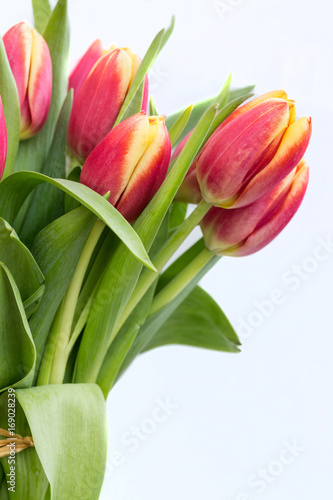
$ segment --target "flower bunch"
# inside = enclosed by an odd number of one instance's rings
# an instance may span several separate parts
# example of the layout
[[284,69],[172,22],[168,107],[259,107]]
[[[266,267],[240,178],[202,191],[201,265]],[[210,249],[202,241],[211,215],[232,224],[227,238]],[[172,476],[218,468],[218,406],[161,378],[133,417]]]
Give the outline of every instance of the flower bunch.
[[[107,451],[105,398],[137,355],[161,345],[176,343],[229,352],[239,352],[239,338],[219,306],[197,284],[222,256],[245,256],[261,250],[281,232],[298,210],[307,189],[309,170],[304,158],[311,134],[311,120],[307,117],[297,119],[295,104],[284,91],[273,91],[251,100],[253,87],[231,90],[229,78],[219,95],[168,116],[159,114],[149,92],[148,73],[175,26],[158,33],[143,60],[128,47],[104,50],[100,41],[94,41],[68,76],[66,63],[69,47],[67,1],[59,0],[54,9],[35,7],[35,29],[22,22],[7,31],[0,46],[0,340],[0,492],[7,490],[6,481],[12,472],[10,461],[10,437],[16,435],[19,467],[14,490],[20,499],[43,500],[51,493],[52,500],[98,499],[103,479]],[[198,225],[203,236],[173,262],[172,258]],[[16,427],[11,435],[8,429],[8,400],[17,399]],[[99,447],[90,446],[98,434]]]

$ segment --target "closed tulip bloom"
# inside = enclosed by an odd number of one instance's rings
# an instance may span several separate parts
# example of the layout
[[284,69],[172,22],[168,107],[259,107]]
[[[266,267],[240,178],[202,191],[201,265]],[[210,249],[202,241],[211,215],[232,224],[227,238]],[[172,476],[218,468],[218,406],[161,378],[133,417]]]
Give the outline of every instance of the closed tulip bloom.
[[7,150],[7,132],[5,118],[2,101],[1,96],[0,97],[0,180],[1,180],[5,167],[6,162]]
[[[110,131],[113,127],[131,84],[141,62],[140,58],[129,48],[122,49],[112,46],[108,51],[103,50],[100,40],[96,40],[87,51],[73,71],[69,80],[69,88],[74,88],[74,101],[68,129],[68,143],[70,151],[79,161],[83,162],[97,145]],[[146,111],[148,99],[148,80],[146,76],[142,108]]]
[[165,179],[167,172],[171,154],[171,147],[169,135],[165,125],[165,116],[147,117],[144,111],[128,118],[119,124],[96,146],[83,165],[80,181],[103,196],[110,191],[109,202],[116,207],[123,216],[130,222],[134,222],[153,197]]
[[296,213],[303,199],[308,185],[309,173],[308,167],[303,159],[298,166],[275,188],[252,204],[242,208],[237,208],[232,210],[214,207],[208,212],[201,224],[206,246],[217,255],[244,256],[257,252],[271,242],[285,227]]
[[311,134],[311,119],[306,116],[295,122],[295,107],[294,102],[288,100],[285,93],[281,91],[276,91],[265,95],[236,110],[232,115],[219,126],[204,147],[196,162],[196,172],[199,185],[205,201],[219,207],[228,208],[238,208],[252,203],[257,199],[271,190],[285,178],[300,162],[307,148]]
[[43,126],[47,118],[50,106],[52,93],[52,63],[48,46],[43,37],[34,29],[30,28],[28,24],[24,22],[14,26],[4,35],[3,40],[9,62],[17,87],[21,114],[20,139],[27,139],[35,135]]

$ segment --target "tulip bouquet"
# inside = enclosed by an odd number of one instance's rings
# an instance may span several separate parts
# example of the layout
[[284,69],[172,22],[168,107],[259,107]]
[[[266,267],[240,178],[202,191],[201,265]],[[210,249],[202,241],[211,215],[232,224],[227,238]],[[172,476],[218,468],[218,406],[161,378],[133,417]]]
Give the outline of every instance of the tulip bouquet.
[[[105,398],[137,355],[166,344],[181,344],[228,352],[239,352],[238,337],[219,306],[197,284],[222,256],[244,256],[256,252],[273,240],[289,222],[301,204],[308,182],[308,168],[303,158],[311,135],[310,118],[296,119],[295,103],[282,91],[273,91],[251,101],[253,87],[230,90],[230,77],[216,97],[197,103],[169,116],[159,115],[149,93],[148,72],[173,31],[174,23],[156,36],[142,60],[129,48],[103,48],[99,40],[93,43],[68,77],[69,32],[66,0],[59,0],[52,11],[48,0],[33,0],[35,29],[23,22],[9,29],[0,44],[0,308],[0,499],[49,500],[98,499],[103,481],[107,450]],[[175,253],[199,224],[204,236],[173,260]]]

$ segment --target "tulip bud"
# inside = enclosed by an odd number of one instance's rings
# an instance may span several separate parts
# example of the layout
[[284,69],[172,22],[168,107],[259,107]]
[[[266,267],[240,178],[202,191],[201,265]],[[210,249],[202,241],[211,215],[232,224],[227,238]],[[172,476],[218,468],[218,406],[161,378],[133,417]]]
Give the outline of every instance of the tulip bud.
[[102,195],[110,192],[109,202],[116,207],[119,211],[128,221],[133,222],[141,213],[153,197],[163,182],[167,173],[171,152],[171,147],[169,135],[165,125],[165,117],[148,117],[143,111],[121,122],[94,148],[84,164],[81,175],[81,182]]
[[43,126],[47,118],[51,101],[52,91],[52,63],[48,46],[43,37],[34,29],[30,28],[28,24],[24,22],[14,26],[4,35],[3,40],[10,66],[17,86],[21,115],[20,137],[22,140],[27,139],[35,135]]
[[[74,101],[68,129],[68,143],[71,153],[83,162],[97,145],[110,131],[114,125],[131,84],[141,62],[140,58],[129,48],[120,49],[113,46],[107,51],[103,50],[100,40],[96,40],[91,46],[76,66],[69,79],[69,88],[74,88]],[[146,111],[148,100],[148,80],[146,76],[142,108]]]
[[5,118],[2,101],[1,96],[0,97],[0,180],[1,180],[5,167],[6,162],[7,150],[7,132]]
[[293,102],[286,99],[286,95],[281,90],[264,95],[238,109],[226,120],[220,125],[208,141],[197,159],[196,166],[197,178],[205,201],[219,207],[228,208],[239,208],[250,204],[280,183],[300,162],[307,148],[311,134],[311,118],[304,117],[295,122],[295,107]]
[[289,222],[298,210],[307,189],[309,174],[308,168],[303,159],[298,166],[275,188],[250,205],[232,210],[214,207],[209,211],[201,223],[206,247],[218,255],[239,256],[245,256],[257,252],[273,240]]

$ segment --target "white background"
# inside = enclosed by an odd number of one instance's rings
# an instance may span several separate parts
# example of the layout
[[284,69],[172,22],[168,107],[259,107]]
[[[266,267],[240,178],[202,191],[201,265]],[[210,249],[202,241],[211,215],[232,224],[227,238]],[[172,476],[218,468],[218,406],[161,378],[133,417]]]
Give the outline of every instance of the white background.
[[[159,349],[137,360],[108,398],[108,414],[110,433],[108,472],[101,498],[119,500],[164,500],[190,498],[194,500],[308,500],[333,498],[332,470],[333,464],[332,420],[333,248],[317,253],[320,240],[333,239],[332,210],[333,81],[332,68],[332,13],[329,1],[295,0],[229,0],[218,2],[211,0],[129,0],[120,2],[104,0],[69,0],[72,34],[71,58],[74,63],[95,37],[100,37],[106,47],[115,41],[122,46],[129,45],[142,56],[157,31],[169,23],[172,14],[176,14],[177,24],[175,34],[159,59],[151,78],[151,86],[160,113],[169,113],[184,105],[217,93],[229,72],[233,72],[235,86],[258,82],[257,93],[283,87],[296,102],[299,116],[310,114],[313,119],[313,138],[306,157],[311,169],[311,183],[303,206],[288,228],[266,249],[251,257],[240,259],[223,259],[201,283],[221,305],[243,339],[243,353],[235,355],[178,347]],[[32,19],[29,0],[17,0],[3,4],[0,25],[2,33],[17,21]],[[150,420],[160,401],[168,399],[176,406],[164,421],[153,426]],[[283,303],[270,308],[270,316],[265,318],[258,313],[260,306],[278,288],[284,297]],[[142,441],[127,441],[135,426],[143,426]],[[290,281],[295,272],[302,273],[298,280]],[[254,482],[259,474],[266,476],[260,483]],[[293,456],[286,448],[297,445]]]

